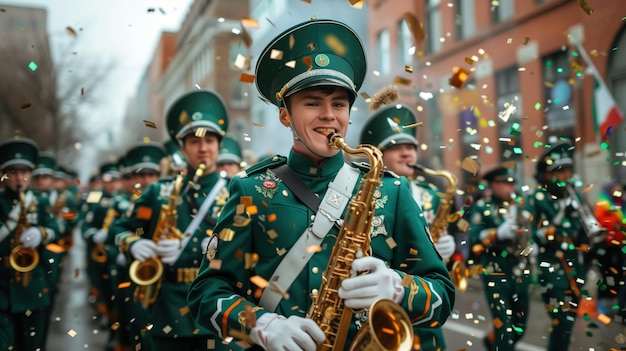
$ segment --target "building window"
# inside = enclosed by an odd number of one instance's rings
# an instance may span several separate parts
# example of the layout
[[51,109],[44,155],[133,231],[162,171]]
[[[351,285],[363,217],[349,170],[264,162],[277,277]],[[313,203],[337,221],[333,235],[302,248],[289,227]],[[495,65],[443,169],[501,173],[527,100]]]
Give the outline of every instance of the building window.
[[427,33],[429,33],[427,37],[427,46],[428,52],[432,54],[440,51],[442,47],[442,43],[440,40],[442,37],[442,30],[441,26],[442,24],[440,6],[440,0],[429,0],[425,3],[426,5],[425,13],[426,27]]
[[456,37],[457,41],[459,41],[470,37],[474,34],[475,28],[474,0],[456,0],[455,6],[456,12],[455,22],[456,30]]
[[498,144],[500,147],[501,162],[514,161],[519,162],[517,167],[518,175],[521,176],[521,171],[520,167],[523,156],[521,141],[521,119],[522,113],[521,109],[522,105],[521,97],[519,91],[519,76],[517,67],[512,67],[496,73],[495,79],[496,79],[498,119],[498,133],[499,137]]
[[401,65],[413,65],[413,57],[412,53],[413,44],[412,35],[408,25],[404,19],[398,22],[398,31],[397,29],[398,37],[398,56]]
[[239,76],[232,76],[231,74],[230,80],[229,95],[230,101],[230,105],[234,108],[244,108],[248,107],[247,90],[247,84],[243,83],[239,80]]
[[385,29],[378,33],[378,44],[377,42],[378,50],[378,60],[379,68],[381,75],[389,74],[391,69],[390,54],[391,47],[390,46],[390,36],[388,30]]
[[495,24],[503,22],[513,17],[514,9],[514,0],[501,0],[497,1],[491,1],[490,6],[492,17],[492,23]]
[[544,88],[544,108],[546,111],[546,119],[548,127],[548,136],[552,135],[568,137],[573,139],[574,135],[575,121],[575,109],[572,103],[572,86],[568,83],[571,76],[571,70],[567,51],[560,51],[553,54],[546,56],[542,59],[543,64]]

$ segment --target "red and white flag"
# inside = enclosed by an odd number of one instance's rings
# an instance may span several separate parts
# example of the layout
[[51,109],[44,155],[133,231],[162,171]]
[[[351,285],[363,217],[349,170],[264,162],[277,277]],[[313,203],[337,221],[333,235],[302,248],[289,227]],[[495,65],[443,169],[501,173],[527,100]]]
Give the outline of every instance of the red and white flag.
[[595,78],[595,83],[593,103],[594,121],[597,132],[602,139],[610,136],[612,129],[617,127],[624,119],[624,115],[620,110],[606,85],[596,79]]

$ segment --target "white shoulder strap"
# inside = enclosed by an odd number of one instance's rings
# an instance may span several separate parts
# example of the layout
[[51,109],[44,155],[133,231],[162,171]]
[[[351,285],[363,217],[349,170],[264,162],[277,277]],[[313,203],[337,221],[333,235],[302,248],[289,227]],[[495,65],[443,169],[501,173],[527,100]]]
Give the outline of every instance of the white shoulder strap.
[[329,186],[321,202],[312,225],[306,228],[294,245],[287,253],[269,280],[269,286],[264,289],[259,305],[268,310],[273,312],[293,282],[313,255],[315,250],[307,250],[308,247],[320,245],[324,238],[335,222],[339,220],[351,198],[354,187],[359,177],[360,172],[345,163]]

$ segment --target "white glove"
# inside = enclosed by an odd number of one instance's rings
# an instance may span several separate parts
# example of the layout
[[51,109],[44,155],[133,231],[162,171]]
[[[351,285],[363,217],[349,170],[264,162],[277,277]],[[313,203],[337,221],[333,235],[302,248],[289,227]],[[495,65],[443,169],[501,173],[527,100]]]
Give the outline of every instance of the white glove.
[[146,239],[140,239],[135,242],[131,244],[130,251],[131,255],[140,262],[144,262],[146,260],[157,256],[157,251],[156,253],[157,245],[152,240]]
[[250,337],[253,342],[267,350],[276,350],[285,351],[296,350],[315,351],[318,343],[322,343],[326,338],[324,333],[320,328],[313,320],[296,316],[292,316],[288,318],[274,313],[264,313],[256,322],[256,326],[251,329],[250,333]]
[[165,239],[159,240],[156,247],[156,251],[162,262],[166,264],[171,264],[175,263],[179,256],[182,249],[181,240],[177,239]]
[[41,244],[42,240],[42,233],[38,227],[30,227],[23,232],[21,236],[21,241],[24,248],[32,248],[36,247]]
[[441,256],[444,261],[446,261],[454,254],[456,247],[456,243],[454,237],[448,234],[440,236],[438,242],[434,244],[437,250]]
[[92,239],[95,244],[102,244],[106,241],[108,234],[108,232],[101,229],[100,228],[92,237]]
[[[404,296],[404,289],[401,284],[403,280],[398,273],[391,269],[387,268],[383,261],[374,257],[369,256],[355,259],[352,264],[351,273],[351,278],[344,279],[338,292],[340,298],[344,299],[345,306],[355,309],[361,309],[369,307],[375,301],[382,298],[390,299],[398,303],[401,302]],[[357,274],[366,271],[370,273],[358,275]]]
[[211,238],[207,236],[208,237],[203,238],[203,240],[201,242],[201,249],[203,254],[206,253],[208,246],[209,242]]
[[498,240],[513,240],[516,234],[517,226],[514,221],[510,220],[507,220],[498,227],[497,230],[496,235]]

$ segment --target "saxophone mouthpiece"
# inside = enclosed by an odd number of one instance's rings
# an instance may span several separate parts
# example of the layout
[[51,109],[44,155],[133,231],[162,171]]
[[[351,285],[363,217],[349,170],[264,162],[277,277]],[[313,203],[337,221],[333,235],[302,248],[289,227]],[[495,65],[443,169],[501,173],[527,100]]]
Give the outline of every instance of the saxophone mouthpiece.
[[407,164],[407,166],[421,172],[423,172],[425,171],[425,167],[419,164]]

